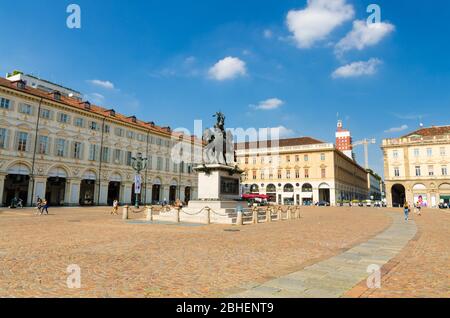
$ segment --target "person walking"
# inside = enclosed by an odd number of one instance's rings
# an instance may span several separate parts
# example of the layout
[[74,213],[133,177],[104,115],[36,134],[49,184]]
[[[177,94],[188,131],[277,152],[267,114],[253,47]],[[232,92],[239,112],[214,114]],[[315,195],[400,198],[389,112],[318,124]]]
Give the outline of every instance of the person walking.
[[405,221],[408,221],[409,220],[409,216],[410,208],[408,203],[406,202],[404,205],[404,209]]
[[42,200],[38,195],[36,203],[37,210],[36,214],[40,214],[41,213],[42,205]]
[[416,207],[416,214],[419,216],[421,216],[421,211],[422,207],[420,202],[417,202]]
[[42,202],[42,206],[40,215],[44,214],[44,210],[47,215],[49,214],[48,209],[48,201],[44,198]]
[[118,204],[119,206],[118,200],[114,200],[113,203],[113,207],[111,213],[111,215],[118,215]]

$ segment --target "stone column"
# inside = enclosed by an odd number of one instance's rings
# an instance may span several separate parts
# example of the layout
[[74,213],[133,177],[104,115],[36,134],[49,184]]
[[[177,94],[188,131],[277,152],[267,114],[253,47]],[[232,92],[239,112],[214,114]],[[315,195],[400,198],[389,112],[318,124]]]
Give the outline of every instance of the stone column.
[[171,187],[167,184],[165,184],[161,186],[162,196],[161,200],[164,201],[165,199],[168,204],[169,200],[169,187]]
[[123,189],[122,194],[123,192],[122,198],[121,200],[122,204],[131,204],[131,200],[132,188],[133,184],[130,182],[125,182],[123,185]]
[[34,192],[32,196],[32,204],[35,205],[37,200],[38,195],[41,199],[44,199],[46,194],[46,188],[47,178],[45,177],[35,177],[34,180]]
[[319,201],[319,189],[317,188],[313,188],[313,196],[312,201],[313,199],[313,205],[314,203]]
[[3,206],[3,200],[4,188],[4,184],[6,176],[6,175],[1,174],[3,175],[0,175],[0,206]]
[[152,183],[148,183],[147,188],[147,189],[143,191],[146,191],[145,201],[144,204],[146,205],[151,204],[152,198],[152,185],[153,187]]
[[109,203],[107,202],[108,196],[108,190],[109,182],[107,181],[102,181],[99,186],[100,196],[99,205],[106,205]]
[[179,198],[183,203],[185,199],[185,186],[178,186],[180,187],[179,192],[180,196]]
[[69,184],[70,186],[70,195],[68,203],[71,206],[78,206],[79,204],[80,194],[81,180],[79,179],[71,179]]

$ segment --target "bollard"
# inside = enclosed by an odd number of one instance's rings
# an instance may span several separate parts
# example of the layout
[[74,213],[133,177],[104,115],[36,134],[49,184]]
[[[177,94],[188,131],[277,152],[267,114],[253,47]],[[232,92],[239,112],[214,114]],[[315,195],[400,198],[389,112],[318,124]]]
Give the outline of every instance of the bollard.
[[210,212],[211,214],[211,209],[208,207],[205,208],[206,212],[206,223],[207,225],[211,224],[211,217]]
[[238,205],[236,211],[237,209],[237,214],[236,225],[243,225],[243,209],[241,205]]
[[300,212],[301,214],[300,210],[301,212],[300,207],[298,207],[296,211],[296,218],[299,219],[301,218],[301,215]]
[[259,209],[255,208],[253,210],[253,224],[258,224],[258,210]]
[[123,207],[123,211],[122,218],[123,220],[127,220],[128,218],[128,213],[129,207],[130,206],[126,205]]
[[152,208],[153,207],[149,206],[147,208],[146,220],[151,222],[152,220],[153,222],[153,215]]
[[266,222],[272,222],[272,209],[270,206],[266,211]]
[[181,210],[180,208],[176,208],[175,211],[176,212],[175,215],[175,221],[176,223],[180,223],[180,210]]
[[278,221],[281,221],[282,219],[282,212],[281,214],[282,210],[280,206],[277,211],[277,217]]

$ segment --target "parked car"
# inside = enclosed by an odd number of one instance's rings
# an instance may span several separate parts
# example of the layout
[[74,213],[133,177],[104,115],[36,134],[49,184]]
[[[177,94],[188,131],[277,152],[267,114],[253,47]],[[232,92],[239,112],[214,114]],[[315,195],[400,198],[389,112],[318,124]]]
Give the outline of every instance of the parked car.
[[439,206],[440,209],[448,209],[449,208],[449,204],[444,202],[445,203],[440,203]]
[[330,206],[330,203],[326,201],[320,201],[315,205],[320,206]]

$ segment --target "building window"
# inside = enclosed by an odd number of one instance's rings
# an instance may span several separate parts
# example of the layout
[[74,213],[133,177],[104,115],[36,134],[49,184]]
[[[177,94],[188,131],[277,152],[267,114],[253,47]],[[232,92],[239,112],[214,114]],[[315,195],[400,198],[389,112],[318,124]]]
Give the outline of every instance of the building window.
[[56,141],[56,150],[55,155],[59,157],[64,157],[65,155],[66,140],[59,138]]
[[310,169],[306,168],[304,170],[304,175],[306,179],[309,178],[309,170]]
[[124,130],[121,128],[118,127],[114,129],[116,130],[114,131],[116,136],[121,137],[125,136],[124,135]]
[[269,156],[268,159],[268,163],[271,164],[272,164],[273,160],[272,161],[272,156]]
[[92,144],[90,145],[89,154],[89,158],[87,158],[91,161],[93,161],[97,160],[98,156],[98,152],[99,146],[97,145]]
[[400,169],[397,167],[395,167],[394,170],[394,176],[396,177],[400,177]]
[[265,160],[263,156],[261,156],[260,161],[261,164],[264,164]]
[[297,170],[295,170],[295,177],[296,179],[300,178],[300,172],[297,168]]
[[177,163],[173,163],[173,172],[176,173],[178,172],[178,167]]
[[1,98],[0,101],[0,108],[3,109],[10,109],[10,103],[11,103],[9,99],[3,98]]
[[265,178],[265,173],[263,169],[260,174],[260,177],[263,181]]
[[326,168],[322,168],[321,171],[321,178],[326,178]]
[[308,155],[304,155],[304,160],[305,162],[309,161],[309,156]]
[[255,157],[253,157],[253,165],[256,165],[257,161],[257,158]]
[[21,103],[19,107],[19,112],[27,115],[31,115],[32,113],[32,106],[28,104],[25,104]]
[[169,158],[166,158],[165,161],[165,171],[169,172],[170,168],[170,162]]
[[286,156],[286,162],[289,163],[290,163],[290,156]]
[[103,132],[107,134],[111,133],[110,132],[110,126],[106,124],[103,126]]
[[321,161],[325,161],[325,154],[323,153],[322,152],[320,156],[321,160]]
[[97,131],[99,129],[98,124],[97,122],[92,121],[90,122],[89,123],[89,129],[92,130]]
[[109,162],[110,152],[110,148],[108,147],[103,147],[102,150],[102,162],[107,163]]
[[59,113],[58,120],[61,123],[68,123],[69,119],[69,116],[67,114],[63,113]]
[[163,166],[163,159],[161,157],[157,157],[157,170],[160,171],[162,170]]
[[416,166],[415,169],[415,173],[417,177],[420,177],[421,175],[421,168],[420,166]]
[[434,166],[430,165],[429,167],[428,165],[428,175],[430,176],[434,176]]
[[440,150],[440,155],[442,156],[446,156],[446,151],[445,147],[441,147]]
[[126,157],[126,164],[127,166],[131,166],[132,164],[132,152],[128,151],[127,150]]
[[42,155],[50,153],[49,152],[49,137],[47,136],[39,136],[38,141],[38,146],[37,153]]
[[76,118],[74,124],[77,127],[81,127],[81,129],[84,125],[84,121],[83,118]]
[[248,159],[250,158],[246,157],[245,158],[245,164],[248,164],[249,160]]
[[442,166],[441,168],[442,176],[447,176],[448,174],[447,170],[447,166]]
[[286,170],[286,178],[289,179],[291,178],[291,171],[290,170]]
[[432,157],[433,153],[432,148],[427,148],[427,155],[428,157]]
[[278,179],[282,179],[282,171],[280,170],[278,170]]
[[253,180],[256,180],[257,178],[257,174],[256,170],[253,170],[252,174]]
[[41,118],[49,120],[51,116],[51,111],[47,109],[41,109],[40,114],[40,116]]
[[273,179],[273,170],[271,169],[269,169],[269,179]]
[[299,156],[300,155],[295,155],[295,161],[298,162],[300,161]]
[[115,149],[114,152],[113,156],[114,160],[113,158],[115,164],[121,164],[122,152],[123,151],[119,149]]
[[412,151],[414,152],[414,157],[419,157],[420,155],[420,149],[416,148]]
[[134,132],[132,131],[127,131],[127,138],[130,139],[134,139]]
[[398,159],[399,155],[398,150],[393,150],[393,157],[394,159]]
[[0,149],[6,149],[7,147],[7,130],[4,128],[0,128]]
[[19,132],[18,137],[18,148],[17,146],[18,151],[26,151],[27,149],[28,133],[24,132]]
[[81,159],[82,149],[82,143],[80,142],[74,142],[73,145],[73,155],[74,159]]

